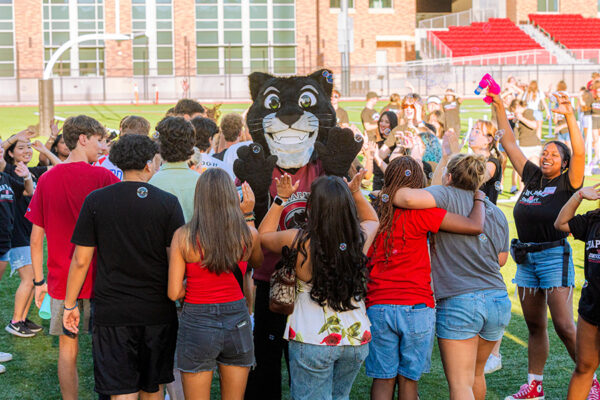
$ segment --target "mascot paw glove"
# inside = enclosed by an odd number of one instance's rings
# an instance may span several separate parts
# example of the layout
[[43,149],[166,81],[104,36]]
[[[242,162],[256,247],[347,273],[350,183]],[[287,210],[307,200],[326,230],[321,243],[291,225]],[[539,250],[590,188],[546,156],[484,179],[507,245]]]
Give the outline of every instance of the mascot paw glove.
[[262,194],[268,195],[272,179],[273,170],[277,161],[277,156],[271,155],[265,158],[265,152],[259,144],[253,143],[249,145],[240,147],[237,151],[238,158],[234,163],[233,169],[236,176],[243,182],[248,182],[256,196],[258,197]]
[[345,176],[351,164],[361,150],[363,143],[363,139],[360,135],[356,135],[348,128],[344,128],[334,127],[329,131],[327,143],[315,142],[315,148],[327,175]]

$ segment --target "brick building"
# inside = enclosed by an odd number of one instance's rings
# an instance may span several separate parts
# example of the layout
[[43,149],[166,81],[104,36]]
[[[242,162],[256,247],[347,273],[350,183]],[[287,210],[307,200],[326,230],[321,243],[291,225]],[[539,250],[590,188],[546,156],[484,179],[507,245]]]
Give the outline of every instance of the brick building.
[[[245,91],[246,75],[254,71],[266,71],[278,74],[308,73],[319,66],[337,67],[342,63],[338,47],[338,18],[341,0],[0,0],[0,89],[12,100],[33,99],[37,94],[37,82],[50,58],[63,43],[85,34],[115,33],[138,34],[133,40],[113,41],[94,40],[80,43],[63,54],[53,69],[55,93],[62,99],[102,98],[130,98],[134,88],[138,88],[142,98],[151,99],[156,90],[169,99],[181,97],[184,79],[191,83],[192,91],[202,89],[203,96],[234,97]],[[599,0],[348,0],[349,16],[354,22],[354,50],[350,56],[351,66],[384,66],[418,58],[419,21],[438,16],[480,9],[493,9],[495,17],[508,17],[518,23],[524,21],[530,12],[576,12],[588,16],[597,16]]]

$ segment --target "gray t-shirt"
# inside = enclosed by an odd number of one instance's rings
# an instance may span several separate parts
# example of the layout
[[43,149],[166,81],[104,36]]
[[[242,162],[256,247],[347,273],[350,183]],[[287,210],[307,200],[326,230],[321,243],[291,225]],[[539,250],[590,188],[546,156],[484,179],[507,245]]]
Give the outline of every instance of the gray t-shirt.
[[[498,260],[498,254],[509,250],[509,228],[506,218],[500,209],[486,199],[485,204],[486,211],[484,231],[481,235],[475,236],[457,234],[440,231],[434,236],[434,249],[431,255],[431,262],[434,290],[434,294],[437,300],[479,290],[496,289],[506,289]],[[425,189],[434,197],[437,207],[459,215],[468,216],[473,208],[473,192],[447,186],[432,186]]]

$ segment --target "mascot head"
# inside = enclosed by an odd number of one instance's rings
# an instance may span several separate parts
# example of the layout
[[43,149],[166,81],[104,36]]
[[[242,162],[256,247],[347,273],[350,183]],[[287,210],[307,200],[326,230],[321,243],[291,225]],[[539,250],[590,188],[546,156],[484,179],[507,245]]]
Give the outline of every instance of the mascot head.
[[336,115],[330,101],[333,86],[331,78],[331,72],[327,70],[319,70],[308,76],[278,77],[263,73],[256,72],[249,75],[249,86],[253,103],[248,112],[246,119],[249,130],[254,141],[262,146],[267,155],[278,155],[277,166],[286,169],[301,168],[310,161],[316,140],[326,143],[328,130],[336,125]]

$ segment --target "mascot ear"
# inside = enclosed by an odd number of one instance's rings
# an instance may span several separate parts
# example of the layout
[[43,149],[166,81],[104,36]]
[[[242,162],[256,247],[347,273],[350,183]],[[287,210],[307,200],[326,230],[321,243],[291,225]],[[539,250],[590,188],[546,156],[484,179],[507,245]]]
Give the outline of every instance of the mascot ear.
[[258,72],[251,73],[248,78],[249,80],[249,87],[252,100],[255,101],[259,94],[259,90],[264,84],[267,81],[274,78],[272,75],[264,73]]
[[322,69],[315,72],[308,76],[310,78],[316,81],[320,84],[327,95],[328,98],[330,98],[332,93],[333,87],[333,72],[327,69]]

